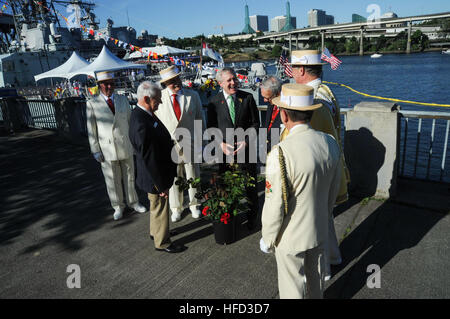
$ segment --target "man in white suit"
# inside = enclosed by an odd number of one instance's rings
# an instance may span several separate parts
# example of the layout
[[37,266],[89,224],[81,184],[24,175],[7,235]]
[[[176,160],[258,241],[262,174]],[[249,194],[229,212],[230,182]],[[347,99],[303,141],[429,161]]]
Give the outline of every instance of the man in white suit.
[[339,188],[340,168],[340,151],[337,141],[330,135],[312,129],[309,125],[313,112],[323,105],[313,103],[314,88],[299,84],[286,84],[282,86],[281,96],[273,99],[273,103],[279,107],[282,122],[289,131],[287,137],[273,148],[267,157],[265,201],[262,214],[262,237],[260,243],[261,250],[266,253],[275,251],[278,273],[278,281],[280,298],[322,298],[325,272],[324,250],[328,236],[328,217],[333,208]]
[[122,219],[124,209],[122,181],[125,187],[126,199],[128,206],[132,208],[137,212],[142,213],[146,212],[146,208],[139,203],[135,188],[135,178],[133,156],[133,150],[128,135],[131,110],[128,100],[125,96],[114,94],[115,85],[114,82],[114,73],[110,72],[101,72],[97,74],[97,81],[100,88],[100,94],[96,96],[92,96],[87,102],[87,126],[88,130],[90,147],[94,157],[101,165],[106,184],[109,197],[114,212],[113,216],[114,220]]
[[[316,130],[333,135],[340,145],[340,112],[338,103],[333,93],[327,86],[322,83],[322,70],[324,63],[321,62],[321,53],[317,50],[300,50],[296,51],[292,51],[291,58],[293,77],[296,83],[307,85],[314,88],[314,99],[324,106],[315,111],[310,123],[311,127]],[[332,211],[329,217],[329,226],[331,230],[329,233],[329,238],[326,249],[326,261],[327,273],[326,280],[331,279],[331,270],[330,265],[337,265],[341,264],[342,260],[334,225],[334,217]],[[341,152],[341,178],[338,182],[340,185],[335,205],[342,204],[348,200],[347,184],[349,183],[349,173],[346,167],[343,152]]]
[[[177,176],[169,192],[169,205],[172,212],[171,219],[174,223],[181,219],[181,214],[184,208],[183,201],[183,193],[179,191],[179,187],[174,183],[179,176],[185,176],[187,179],[200,177],[199,164],[194,163],[193,159],[195,155],[194,142],[195,134],[201,132],[195,132],[194,127],[194,121],[197,120],[203,126],[202,106],[200,98],[197,92],[183,87],[179,76],[179,72],[175,66],[171,66],[168,68],[160,71],[161,79],[161,84],[166,87],[162,92],[162,104],[155,113],[170,133],[175,143],[175,147],[180,157],[181,161],[177,168]],[[193,218],[199,218],[201,213],[198,207],[199,203],[195,196],[197,189],[189,188],[189,207]],[[187,142],[183,141],[184,149],[178,142],[175,134],[176,130],[181,128],[187,129],[192,137],[186,150]],[[202,135],[196,137],[202,140]]]

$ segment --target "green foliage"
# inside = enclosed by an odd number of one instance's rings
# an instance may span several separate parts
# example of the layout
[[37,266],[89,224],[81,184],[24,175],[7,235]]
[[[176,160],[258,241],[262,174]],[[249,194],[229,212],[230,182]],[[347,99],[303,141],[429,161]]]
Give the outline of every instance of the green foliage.
[[257,60],[259,56],[257,52],[252,52],[251,54],[250,52],[250,56],[251,58],[256,60],[256,58]]
[[421,32],[423,31],[417,30],[411,35],[411,42],[413,50],[419,50],[423,51],[425,48],[429,47],[429,37]]
[[282,47],[278,45],[274,45],[272,49],[272,54],[271,52],[272,57],[279,57],[281,55],[282,51]]
[[[329,49],[331,53],[332,52],[336,52],[337,42],[338,41],[335,41],[333,37],[330,38],[325,40],[325,47]],[[321,47],[321,42],[320,45]]]
[[200,47],[202,40],[206,42],[211,46],[217,51],[222,50],[238,50],[243,47],[257,47],[257,42],[253,40],[254,36],[248,39],[242,40],[231,41],[226,38],[219,36],[212,36],[211,38],[207,38],[203,35],[199,35],[192,38],[179,38],[175,40],[166,38],[163,38],[164,43],[167,45],[172,46],[183,49],[189,47],[191,48]]
[[361,206],[366,206],[369,202],[371,198],[369,197],[367,197],[363,199],[360,203]]
[[373,196],[375,197],[367,197],[361,200],[360,205],[362,206],[366,206],[371,200],[380,202],[384,202],[386,200],[385,198],[377,197]]
[[387,41],[386,37],[383,35],[382,35],[376,39],[376,51],[380,51],[381,49],[385,48]]
[[359,43],[357,39],[353,36],[350,40],[347,41],[345,45],[346,53],[355,53],[359,51]]
[[321,49],[321,37],[320,35],[318,36],[311,36],[308,40],[308,45],[310,49],[314,50]]
[[[231,41],[224,37],[218,36],[214,36],[207,38],[202,34],[192,38],[179,38],[175,40],[163,38],[163,41],[168,45],[184,49],[189,47],[192,48],[197,48],[201,46],[201,40],[205,41],[223,55],[228,54],[239,53],[243,47],[257,47],[258,43],[254,40],[254,36],[248,39],[242,40]],[[408,33],[403,31],[393,38],[388,38],[383,35],[374,39],[364,38],[364,51],[404,51],[406,48]],[[336,38],[330,37],[329,35],[325,37],[325,46],[334,54],[346,53],[351,54],[358,53],[360,41],[359,36],[348,39],[343,36]],[[411,35],[411,44],[413,50],[424,50],[428,48],[430,41],[427,35],[418,30]],[[433,25],[442,27],[440,33],[444,36],[450,33],[450,18],[446,19],[435,19],[422,25]],[[321,49],[321,36],[319,32],[313,32],[307,43],[310,49]],[[268,47],[272,58],[279,58],[283,47],[276,43],[273,47]],[[255,59],[260,57],[253,53],[250,58]],[[262,43],[271,43],[268,39]]]
[[196,194],[196,198],[205,200],[203,204],[204,208],[202,213],[208,218],[212,220],[220,220],[223,214],[227,213],[235,217],[239,212],[243,212],[249,210],[248,206],[249,201],[245,194],[248,187],[256,187],[254,178],[246,171],[240,169],[239,165],[235,164],[230,164],[229,169],[220,175],[215,174],[208,183],[201,183],[200,178],[187,180],[184,178],[179,177],[175,183],[180,186],[180,191],[186,190],[190,187],[200,189]]

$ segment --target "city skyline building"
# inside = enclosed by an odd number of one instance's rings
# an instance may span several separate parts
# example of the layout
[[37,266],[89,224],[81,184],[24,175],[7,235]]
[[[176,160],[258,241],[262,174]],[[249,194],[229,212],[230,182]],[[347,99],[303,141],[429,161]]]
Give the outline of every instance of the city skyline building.
[[242,32],[243,33],[248,34],[252,33],[256,33],[256,32],[250,25],[250,21],[248,5],[245,5],[245,26]]
[[265,32],[269,31],[269,23],[268,16],[264,15],[252,15],[254,16],[250,16],[250,26],[256,31]]
[[311,9],[308,13],[308,25],[311,27],[315,27],[323,25],[329,25],[334,24],[334,16],[326,14],[326,11],[319,9]]
[[[270,31],[275,32],[281,32],[285,26],[286,24],[287,19],[286,16],[277,16],[270,20]],[[296,21],[296,17],[292,17],[291,15],[291,24],[293,28],[294,29],[295,29],[297,24]]]
[[297,27],[293,25],[292,22],[290,11],[290,4],[288,0],[286,3],[286,22],[281,31],[286,32],[286,31],[290,31],[296,28]]
[[358,14],[352,14],[352,23],[359,23],[366,22],[367,20],[366,18]]

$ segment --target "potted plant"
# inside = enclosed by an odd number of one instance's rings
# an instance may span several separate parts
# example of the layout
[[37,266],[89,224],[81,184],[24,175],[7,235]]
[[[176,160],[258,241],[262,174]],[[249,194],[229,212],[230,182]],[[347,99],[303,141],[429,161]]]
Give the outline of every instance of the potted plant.
[[235,241],[236,233],[236,217],[239,213],[246,212],[249,208],[249,201],[246,195],[248,187],[255,187],[255,180],[247,171],[243,170],[236,164],[230,164],[227,170],[221,174],[213,173],[211,177],[207,183],[202,183],[200,178],[187,180],[180,177],[176,182],[183,191],[190,187],[200,189],[196,194],[197,199],[203,200],[203,205],[202,214],[207,218],[212,220],[216,242],[220,244],[228,244]]

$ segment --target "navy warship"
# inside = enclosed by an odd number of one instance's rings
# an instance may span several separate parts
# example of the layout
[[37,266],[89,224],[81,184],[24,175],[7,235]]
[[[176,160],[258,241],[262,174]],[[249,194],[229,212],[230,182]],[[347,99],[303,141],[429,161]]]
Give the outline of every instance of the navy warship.
[[[93,11],[96,3],[78,0],[63,1],[55,0],[48,1],[44,0],[10,0],[8,3],[12,12],[8,14],[4,13],[0,16],[0,87],[12,87],[16,88],[34,86],[35,84],[34,76],[59,66],[69,59],[73,52],[76,51],[87,60],[91,60],[99,54],[105,43],[114,54],[121,58],[127,53],[125,48],[118,46],[108,39],[114,38],[124,42],[138,46],[148,46],[156,41],[157,35],[149,35],[147,31],[143,30],[140,36],[136,38],[136,30],[129,26],[113,27],[114,22],[109,18],[104,29],[99,28],[100,23]],[[83,32],[83,25],[85,30],[95,30],[91,33]]]

